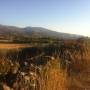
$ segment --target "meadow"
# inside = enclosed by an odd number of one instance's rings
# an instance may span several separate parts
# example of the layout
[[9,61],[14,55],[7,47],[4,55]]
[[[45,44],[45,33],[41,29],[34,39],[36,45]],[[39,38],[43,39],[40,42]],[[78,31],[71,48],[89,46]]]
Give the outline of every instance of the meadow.
[[12,44],[14,43],[10,44],[6,44],[0,43],[0,49],[16,49],[29,47],[31,46],[28,44]]
[[41,43],[35,45],[25,44],[0,44],[0,90],[90,90],[90,44],[89,40],[85,40],[79,39],[81,40],[64,40],[57,42],[48,43],[44,45]]

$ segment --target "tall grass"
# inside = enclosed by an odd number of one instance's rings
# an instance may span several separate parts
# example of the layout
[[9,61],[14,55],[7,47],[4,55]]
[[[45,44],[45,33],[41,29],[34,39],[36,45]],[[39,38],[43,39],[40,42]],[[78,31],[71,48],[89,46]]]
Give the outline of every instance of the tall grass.
[[48,62],[46,66],[42,67],[42,69],[40,73],[41,74],[41,78],[40,82],[41,88],[40,90],[67,90],[67,86],[66,85],[67,81],[66,76],[66,72],[61,69],[60,68],[60,64],[58,59],[54,60],[53,60],[49,62]]
[[[15,89],[15,90],[82,90],[80,89],[85,90],[83,83],[87,84],[86,83],[85,78],[88,82],[88,78],[86,78],[86,74],[81,72],[86,69],[85,68],[86,65],[84,61],[84,64],[81,59],[80,52],[79,54],[77,49],[77,53],[74,53],[74,50],[72,47],[73,53],[70,53],[70,55],[74,57],[75,55],[75,58],[73,59],[69,58],[71,59],[71,64],[72,64],[70,68],[71,68],[70,73],[71,74],[70,76],[68,75],[69,69],[67,69],[68,64],[67,66],[65,60],[65,59],[69,59],[67,57],[65,58],[64,59],[62,58],[66,55],[62,53],[66,53],[66,51],[62,52],[60,55],[63,56],[61,59],[59,55],[58,55],[58,52],[56,53],[57,55],[53,60],[48,60],[48,62],[47,63],[42,65],[34,64],[33,70],[35,69],[37,71],[33,71],[33,72],[33,73],[35,76],[30,75],[29,73],[32,72],[32,71],[30,71],[29,68],[31,69],[31,66],[25,67],[23,65],[25,61],[23,60],[27,60],[27,58],[35,57],[36,56],[41,53],[41,52],[41,48],[40,51],[40,52],[37,52],[39,49],[35,48],[30,49],[31,48],[26,48],[28,49],[24,49],[23,52],[18,50],[1,51],[0,52],[4,52],[1,54],[0,55],[0,73],[5,75],[9,72],[17,74],[17,73],[15,72],[20,71],[17,78],[16,79],[16,80],[12,86],[12,88],[16,88],[20,87],[19,89]],[[36,85],[34,89],[34,85],[33,83],[33,88],[31,89],[30,84],[31,86],[31,80],[32,82],[33,80]],[[53,49],[51,53],[51,51],[47,52],[46,55],[49,53],[51,55],[53,55]],[[26,73],[26,77],[24,74],[23,77],[20,73]],[[25,79],[25,78],[30,80],[27,83]],[[22,72],[22,68],[26,69],[28,68],[28,70],[24,70]],[[39,59],[38,57],[36,61],[40,61],[40,57]],[[68,48],[63,46],[63,48],[67,48],[65,49],[69,50]],[[55,48],[56,50],[56,47],[52,47],[52,49]],[[42,51],[43,52],[47,51],[46,50],[47,49],[43,49],[46,51]],[[88,59],[90,58],[88,55]],[[1,82],[0,80],[0,84],[1,86]],[[41,60],[45,60],[45,57],[44,59]],[[71,47],[70,45],[69,49]],[[66,68],[61,68],[64,67]],[[58,50],[58,46],[57,49]],[[33,54],[32,52],[33,50]],[[38,70],[38,74],[37,72]],[[35,52],[34,50],[35,49]],[[30,62],[29,63],[30,65]]]

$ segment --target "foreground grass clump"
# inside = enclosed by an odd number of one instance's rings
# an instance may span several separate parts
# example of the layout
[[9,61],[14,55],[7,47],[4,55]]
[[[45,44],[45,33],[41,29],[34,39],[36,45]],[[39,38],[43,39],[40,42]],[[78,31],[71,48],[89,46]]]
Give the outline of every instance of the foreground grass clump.
[[7,60],[2,60],[4,59],[0,60],[0,74],[7,74],[11,67],[11,63]]
[[45,67],[42,68],[41,75],[42,79],[41,83],[42,81],[41,86],[41,90],[60,90],[58,89],[62,90],[66,90],[67,88],[66,84],[67,80],[66,77],[66,73],[61,69],[60,68],[60,64],[58,60],[54,60],[49,62],[48,63]]

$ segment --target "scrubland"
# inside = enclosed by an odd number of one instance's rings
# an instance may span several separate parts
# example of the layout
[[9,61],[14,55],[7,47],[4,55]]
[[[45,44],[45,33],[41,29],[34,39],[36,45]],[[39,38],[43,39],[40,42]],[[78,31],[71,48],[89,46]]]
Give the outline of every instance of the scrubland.
[[0,90],[90,90],[90,42],[85,40],[71,40],[65,41],[50,43],[46,45],[38,44],[35,46],[27,45],[23,44],[0,44]]

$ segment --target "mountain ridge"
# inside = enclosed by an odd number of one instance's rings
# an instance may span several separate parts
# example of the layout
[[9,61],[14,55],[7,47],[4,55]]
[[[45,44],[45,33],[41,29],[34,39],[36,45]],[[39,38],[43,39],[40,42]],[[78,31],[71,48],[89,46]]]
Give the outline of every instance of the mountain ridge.
[[6,39],[21,38],[42,38],[47,37],[45,38],[49,37],[52,38],[67,39],[75,39],[80,37],[84,37],[81,35],[71,34],[60,32],[53,31],[42,27],[26,27],[22,28],[14,26],[2,25],[0,25],[0,39]]

